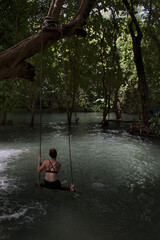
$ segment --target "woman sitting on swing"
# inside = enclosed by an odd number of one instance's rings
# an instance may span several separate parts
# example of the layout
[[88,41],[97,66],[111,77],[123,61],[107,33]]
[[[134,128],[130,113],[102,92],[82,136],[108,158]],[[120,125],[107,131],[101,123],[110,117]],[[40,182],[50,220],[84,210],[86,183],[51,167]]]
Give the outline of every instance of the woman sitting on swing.
[[61,163],[56,160],[57,154],[57,153],[56,149],[50,149],[49,154],[49,156],[52,158],[49,160],[45,160],[42,164],[41,161],[41,157],[38,157],[38,165],[37,169],[39,174],[44,170],[45,170],[45,174],[44,183],[39,183],[40,186],[45,187],[51,189],[59,189],[69,191],[75,191],[75,189],[74,184],[71,184],[70,188],[64,187],[62,187],[62,183],[58,180],[58,173],[61,167]]

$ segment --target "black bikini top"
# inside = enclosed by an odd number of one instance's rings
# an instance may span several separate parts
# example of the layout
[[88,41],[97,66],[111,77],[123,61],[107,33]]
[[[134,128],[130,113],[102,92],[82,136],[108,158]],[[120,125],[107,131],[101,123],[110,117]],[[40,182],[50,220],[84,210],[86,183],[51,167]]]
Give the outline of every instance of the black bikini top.
[[52,167],[50,168],[54,170],[45,170],[47,171],[45,172],[58,174],[58,171],[55,170],[55,166],[59,163],[57,162],[53,165],[50,159],[49,161],[51,166]]

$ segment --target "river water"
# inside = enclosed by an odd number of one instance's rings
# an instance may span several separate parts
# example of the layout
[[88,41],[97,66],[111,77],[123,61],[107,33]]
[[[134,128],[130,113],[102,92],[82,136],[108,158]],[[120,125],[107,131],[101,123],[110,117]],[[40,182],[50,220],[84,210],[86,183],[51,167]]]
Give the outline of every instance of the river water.
[[[98,124],[101,119],[101,113],[79,113],[79,124],[72,124],[71,135],[71,139],[73,170],[73,178],[75,184],[81,193],[74,193],[61,191],[55,192],[34,186],[38,178],[37,169],[37,159],[39,152],[39,134],[38,113],[35,120],[37,125],[32,129],[29,128],[29,124],[30,116],[21,112],[10,115],[10,124],[5,128],[0,128],[0,239],[11,240],[26,240],[30,239],[35,240],[61,240],[65,239],[88,240],[155,240],[160,239],[160,140],[143,138],[136,136],[132,136],[126,133],[128,126],[126,123],[118,125],[112,122],[105,130]],[[57,149],[58,153],[57,159],[63,164],[59,175],[60,180],[67,180],[70,185],[70,172],[68,148],[68,139],[66,121],[66,115],[62,113],[43,112],[42,117],[43,126],[42,129],[42,159],[48,159],[48,150],[53,147]],[[41,178],[43,181],[43,173]]]

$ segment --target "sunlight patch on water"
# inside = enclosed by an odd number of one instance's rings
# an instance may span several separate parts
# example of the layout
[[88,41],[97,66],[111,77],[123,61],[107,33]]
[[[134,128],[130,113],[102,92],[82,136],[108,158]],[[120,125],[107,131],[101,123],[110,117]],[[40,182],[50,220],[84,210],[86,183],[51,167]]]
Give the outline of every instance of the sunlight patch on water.
[[8,162],[10,162],[14,156],[15,157],[16,157],[23,153],[25,152],[23,151],[28,151],[28,149],[23,149],[21,150],[17,149],[19,150],[12,149],[9,149],[5,150],[0,150],[0,172],[3,172],[7,166]]
[[8,149],[6,150],[0,150],[0,162],[1,162],[6,159],[11,157],[14,156],[21,154],[23,152],[24,152],[25,149],[19,150],[18,148],[17,150],[13,149]]
[[[12,176],[11,178],[11,171],[13,171],[13,167],[12,164],[15,160],[15,158],[17,158],[23,153],[28,151],[28,149],[23,149],[19,150],[15,149],[9,149],[7,150],[0,150],[0,174],[1,172],[0,181],[0,189],[6,192],[7,191],[11,193],[12,192],[16,189],[18,189],[18,186],[15,184],[17,180],[17,176]],[[9,167],[9,173],[7,170]]]

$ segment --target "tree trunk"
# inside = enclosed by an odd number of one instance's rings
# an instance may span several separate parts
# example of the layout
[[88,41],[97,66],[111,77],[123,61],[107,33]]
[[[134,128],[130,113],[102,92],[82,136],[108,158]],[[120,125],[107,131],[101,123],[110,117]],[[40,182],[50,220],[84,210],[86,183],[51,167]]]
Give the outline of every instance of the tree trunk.
[[136,37],[133,29],[132,24],[131,22],[129,29],[130,27],[130,32],[132,37],[133,45],[133,49],[135,62],[137,71],[138,79],[138,86],[140,94],[141,99],[141,103],[142,119],[144,124],[147,125],[149,124],[150,115],[151,113],[150,109],[150,105],[149,98],[148,89],[144,67],[142,56],[141,47],[141,43],[142,37],[138,35]]
[[84,31],[82,27],[85,23],[86,19],[87,19],[95,1],[96,0],[82,0],[79,8],[74,18],[71,22],[66,24],[60,25],[55,24],[55,22],[58,22],[64,0],[52,0],[48,14],[44,22],[44,27],[34,36],[32,36],[15,45],[9,49],[5,51],[0,54],[0,80],[4,79],[13,78],[21,78],[28,79],[32,81],[34,80],[35,72],[34,67],[29,63],[24,61],[37,53],[38,53],[47,48],[59,40],[63,37],[64,38],[72,36],[76,34],[79,35],[84,36]]
[[75,101],[77,93],[78,86],[77,73],[77,67],[78,69],[77,60],[77,44],[76,40],[74,43],[75,43],[74,53],[72,53],[71,48],[70,42],[68,41],[69,60],[69,62],[71,70],[70,69],[71,74],[69,78],[69,80],[68,84],[65,78],[66,99],[67,101],[66,105],[68,117],[69,128],[70,127],[72,120],[72,115],[75,108]]
[[108,120],[107,122],[106,118],[109,112],[109,108],[107,108],[107,103],[111,100],[109,99],[108,99],[107,82],[107,78],[106,74],[107,68],[107,60],[105,59],[106,64],[104,66],[104,61],[103,59],[105,55],[106,50],[104,46],[104,40],[105,32],[103,28],[103,39],[102,37],[101,42],[100,47],[101,45],[100,53],[100,57],[102,65],[102,78],[101,78],[103,89],[104,106],[103,109],[103,118],[101,122],[102,125],[104,126],[108,124]]
[[[138,85],[141,98],[141,106],[142,116],[142,120],[145,125],[149,125],[150,113],[151,115],[150,107],[149,96],[148,92],[148,88],[146,78],[143,61],[141,49],[141,43],[143,36],[137,20],[134,14],[134,11],[133,6],[130,6],[127,0],[123,0],[123,2],[127,9],[132,19],[132,21],[129,25],[129,29],[131,34],[133,45],[134,58],[137,71],[138,81]],[[134,24],[136,30],[134,30],[133,25]]]
[[116,119],[119,120],[121,119],[121,112],[118,106],[119,99],[118,96],[118,89],[115,89],[114,94],[113,109],[114,112],[116,116]]
[[107,115],[109,115],[110,112],[110,99],[111,101],[110,97],[111,98],[110,94],[110,90],[108,94],[108,95],[105,101],[106,101],[105,104],[105,106],[103,110],[103,118],[101,122],[102,125],[104,126],[108,125],[109,116],[108,117],[108,119],[106,119],[107,117]]
[[7,111],[4,111],[3,113],[2,120],[0,126],[5,126],[6,125],[7,115]]

